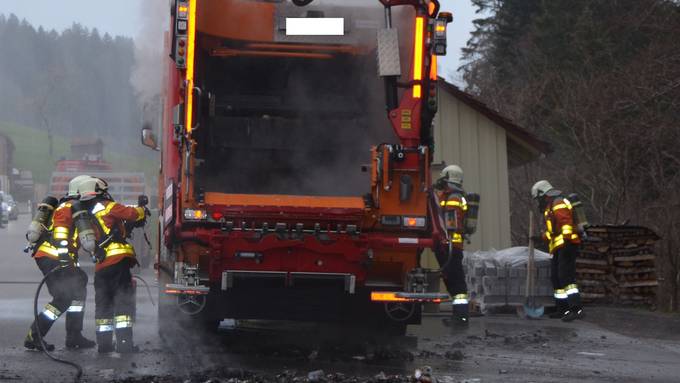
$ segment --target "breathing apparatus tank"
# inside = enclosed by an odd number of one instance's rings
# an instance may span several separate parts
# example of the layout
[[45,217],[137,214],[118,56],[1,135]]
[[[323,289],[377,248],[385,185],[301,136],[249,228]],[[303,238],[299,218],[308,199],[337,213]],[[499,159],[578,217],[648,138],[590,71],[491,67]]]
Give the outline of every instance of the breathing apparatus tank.
[[36,212],[27,230],[26,238],[30,244],[37,244],[44,236],[47,233],[53,213],[59,202],[56,198],[48,195],[37,207]]
[[91,255],[95,253],[97,246],[96,234],[94,228],[91,215],[86,203],[79,201],[74,201],[71,205],[72,218],[74,225],[78,232],[78,240],[82,249],[86,251]]
[[465,221],[464,225],[466,234],[472,234],[476,232],[477,222],[479,211],[480,195],[476,193],[469,193],[466,195],[467,207],[467,212],[465,216]]
[[578,195],[573,193],[568,196],[569,203],[570,202],[572,207],[574,224],[578,227],[579,232],[584,233],[586,228],[589,226],[586,215],[584,206]]

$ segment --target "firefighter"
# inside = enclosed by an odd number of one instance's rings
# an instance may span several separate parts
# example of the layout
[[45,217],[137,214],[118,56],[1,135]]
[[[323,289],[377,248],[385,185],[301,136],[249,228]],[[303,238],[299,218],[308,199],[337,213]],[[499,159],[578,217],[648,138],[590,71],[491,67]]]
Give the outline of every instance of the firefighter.
[[[78,184],[89,176],[79,176],[72,179],[69,183],[67,195],[62,199],[54,211],[51,220],[50,231],[43,234],[35,245],[36,249],[34,256],[36,264],[44,275],[55,269],[59,269],[47,276],[46,284],[53,299],[47,304],[42,312],[32,324],[24,342],[26,348],[32,350],[42,350],[42,346],[36,334],[39,331],[43,339],[55,321],[66,312],[66,339],[65,344],[67,349],[81,349],[94,347],[95,343],[82,335],[84,313],[87,291],[88,278],[86,273],[78,267],[78,254],[77,234],[73,228],[71,212],[72,203],[79,198]],[[48,352],[55,349],[53,345],[45,343]],[[28,228],[27,239],[32,233],[32,227]]]
[[543,214],[545,222],[545,230],[542,236],[542,240],[548,243],[548,248],[551,255],[551,276],[554,292],[556,311],[551,317],[560,318],[564,321],[568,322],[578,319],[582,319],[585,315],[581,303],[579,290],[575,280],[576,274],[576,260],[579,250],[578,246],[581,240],[575,224],[573,207],[570,201],[562,195],[562,191],[556,190],[547,180],[542,180],[535,183],[531,190],[532,198],[537,201],[540,210]]
[[448,247],[440,246],[436,249],[435,254],[441,269],[448,292],[453,299],[451,324],[467,325],[469,317],[467,288],[463,266],[463,242],[466,234],[465,227],[465,219],[468,212],[468,207],[463,186],[463,171],[459,165],[450,165],[443,169],[436,185],[437,193],[448,235]]
[[133,342],[133,315],[135,307],[135,298],[131,270],[137,263],[133,246],[126,242],[128,228],[144,225],[147,213],[145,207],[130,207],[114,202],[108,192],[108,185],[103,179],[91,178],[83,183],[81,201],[89,201],[93,215],[100,231],[99,245],[97,250],[94,282],[95,288],[95,314],[96,334],[99,353],[106,353],[114,351],[113,336],[116,338],[115,351],[122,353],[129,353],[139,351]]

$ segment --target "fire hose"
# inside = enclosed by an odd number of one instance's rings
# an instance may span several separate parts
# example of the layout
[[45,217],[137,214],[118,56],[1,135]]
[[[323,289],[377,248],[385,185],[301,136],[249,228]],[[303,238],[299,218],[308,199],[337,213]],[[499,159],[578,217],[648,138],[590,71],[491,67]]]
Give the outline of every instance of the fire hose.
[[[39,330],[35,332],[40,343],[42,351],[47,357],[56,362],[70,366],[76,369],[76,374],[73,381],[77,383],[81,381],[83,373],[83,368],[77,363],[54,356],[48,349],[40,331]],[[63,268],[63,266],[57,266],[44,275],[39,284],[34,297],[33,310],[35,323],[38,323],[39,314],[38,309],[38,301],[42,288],[45,284],[48,277],[59,270]],[[154,307],[156,306],[150,287],[146,281],[141,277],[137,275],[133,275],[132,277],[142,282],[145,287],[151,302]],[[150,245],[146,232],[143,233],[146,241]],[[74,265],[66,267],[75,267]]]
[[[69,360],[61,359],[51,354],[48,350],[45,342],[42,336],[40,329],[35,332],[40,343],[42,351],[45,355],[55,362],[71,366],[76,369],[77,372],[74,378],[74,382],[80,382],[83,374],[83,368],[78,364]],[[38,309],[38,300],[41,290],[45,283],[48,277],[63,267],[61,266],[57,266],[45,274],[45,275],[39,284],[35,294],[33,307],[35,323],[38,323],[39,316]],[[71,268],[75,266],[67,266]]]

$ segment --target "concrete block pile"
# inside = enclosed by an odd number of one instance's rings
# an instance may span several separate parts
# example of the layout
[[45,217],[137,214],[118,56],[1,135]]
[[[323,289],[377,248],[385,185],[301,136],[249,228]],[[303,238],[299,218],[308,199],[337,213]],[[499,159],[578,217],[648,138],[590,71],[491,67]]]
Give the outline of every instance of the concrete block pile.
[[[526,291],[528,252],[528,247],[514,247],[502,250],[480,251],[472,253],[466,251],[463,263],[466,273],[466,280],[472,303],[480,309],[483,314],[491,309],[510,306],[522,306],[526,301]],[[553,290],[550,278],[550,255],[535,249],[535,301],[539,304],[549,306],[553,304]]]

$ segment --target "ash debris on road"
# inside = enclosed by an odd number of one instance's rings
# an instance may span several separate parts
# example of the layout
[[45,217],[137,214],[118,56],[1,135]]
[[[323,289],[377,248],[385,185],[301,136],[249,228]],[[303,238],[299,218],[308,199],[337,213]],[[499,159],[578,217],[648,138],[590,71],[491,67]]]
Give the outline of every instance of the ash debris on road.
[[340,373],[326,373],[322,370],[316,370],[308,372],[293,370],[287,370],[275,375],[262,375],[243,370],[226,368],[221,368],[194,374],[188,377],[162,376],[151,376],[130,378],[110,381],[113,383],[361,383],[407,383],[419,382],[413,376],[405,375],[389,375],[381,372],[373,376],[357,376]]

